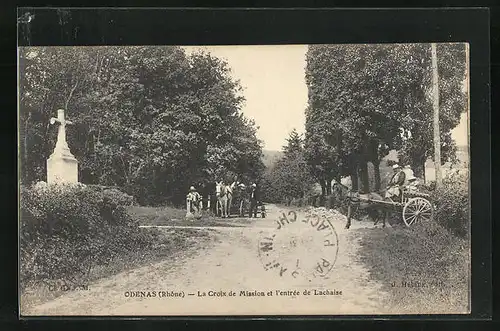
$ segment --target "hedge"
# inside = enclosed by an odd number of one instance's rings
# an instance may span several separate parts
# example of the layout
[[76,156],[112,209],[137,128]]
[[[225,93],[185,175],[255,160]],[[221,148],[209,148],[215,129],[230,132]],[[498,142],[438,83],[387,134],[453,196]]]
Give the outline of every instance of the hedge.
[[137,224],[127,213],[124,207],[123,195],[114,192],[110,194],[98,189],[81,185],[38,185],[29,188],[21,186],[20,197],[20,253],[21,267],[20,278],[21,284],[64,278],[87,277],[90,273],[93,266],[105,264],[124,252],[145,249],[150,249],[158,235],[158,231],[138,228]]
[[456,235],[463,237],[467,236],[469,232],[470,222],[470,207],[468,174],[458,171],[443,178],[442,184],[439,188],[432,191],[432,198],[436,207],[435,214],[435,218],[438,223],[451,231]]

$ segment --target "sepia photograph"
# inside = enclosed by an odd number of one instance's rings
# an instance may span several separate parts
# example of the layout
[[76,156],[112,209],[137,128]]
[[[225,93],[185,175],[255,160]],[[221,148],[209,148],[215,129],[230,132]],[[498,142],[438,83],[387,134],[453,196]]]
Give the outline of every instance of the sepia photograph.
[[460,43],[351,44],[178,46],[18,46],[19,273],[20,316],[203,316],[470,314],[470,291],[469,44]]

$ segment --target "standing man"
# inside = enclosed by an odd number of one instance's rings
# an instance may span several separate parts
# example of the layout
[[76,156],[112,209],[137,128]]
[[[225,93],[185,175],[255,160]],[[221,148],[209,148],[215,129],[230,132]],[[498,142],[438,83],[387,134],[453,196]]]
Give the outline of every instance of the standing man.
[[257,206],[259,199],[259,194],[256,183],[253,183],[251,187],[250,194],[250,217],[257,217]]
[[[191,186],[189,192],[187,196],[187,200],[191,202],[190,203],[189,205],[193,211],[194,216],[199,218],[200,214],[200,205],[202,197],[201,196],[196,190],[194,186]],[[188,213],[191,213],[191,210],[188,210]]]
[[389,182],[388,183],[387,188],[386,197],[390,197],[392,199],[401,200],[402,188],[405,182],[406,176],[404,172],[398,164],[394,164],[393,167],[393,172],[394,172]]

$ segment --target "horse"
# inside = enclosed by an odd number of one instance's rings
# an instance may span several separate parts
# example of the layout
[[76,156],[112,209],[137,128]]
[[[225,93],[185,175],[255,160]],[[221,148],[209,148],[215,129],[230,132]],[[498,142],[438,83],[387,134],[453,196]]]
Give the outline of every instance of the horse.
[[205,182],[199,185],[200,189],[199,191],[203,198],[203,209],[204,209],[215,214],[216,213],[217,201],[215,194],[216,188],[215,183],[209,183]]
[[229,217],[230,209],[230,205],[232,202],[232,189],[231,187],[226,185],[221,181],[222,182],[216,182],[216,194],[218,205],[221,209],[221,216],[224,218]]
[[385,227],[389,212],[389,207],[383,204],[372,203],[371,201],[365,201],[368,199],[376,201],[389,201],[377,192],[371,192],[366,194],[362,194],[355,192],[351,192],[347,186],[336,182],[332,187],[332,194],[342,200],[342,207],[347,209],[347,221],[344,229],[349,229],[351,225],[351,218],[354,212],[358,210],[364,210],[372,220],[375,226],[381,219],[383,222],[383,227]]
[[235,189],[237,189],[237,182],[235,181],[229,185],[226,186],[227,204],[227,211],[228,217],[230,216],[234,194]]

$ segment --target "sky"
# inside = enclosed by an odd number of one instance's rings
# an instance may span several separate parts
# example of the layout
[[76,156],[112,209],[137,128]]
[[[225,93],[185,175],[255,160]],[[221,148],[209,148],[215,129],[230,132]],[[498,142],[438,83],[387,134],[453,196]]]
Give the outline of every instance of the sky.
[[[264,141],[264,149],[271,150],[280,150],[285,143],[285,139],[294,128],[300,133],[304,133],[305,113],[308,97],[305,79],[305,54],[307,50],[307,45],[281,45],[279,46],[225,46],[203,47],[204,50],[217,57],[225,59],[231,68],[233,77],[240,80],[243,90],[243,94],[246,100],[242,110],[246,117],[254,119],[258,128],[258,137]],[[201,47],[184,47],[188,53]]]
[[[259,128],[257,134],[264,144],[264,149],[271,150],[281,150],[289,134],[294,128],[300,133],[304,133],[305,117],[305,110],[307,105],[308,93],[305,78],[306,55],[307,45],[270,45],[266,46],[183,46],[187,53],[202,49],[217,57],[224,59],[232,70],[231,74],[234,78],[239,80],[243,88],[243,94],[246,100],[242,110],[246,117],[254,119]],[[459,125],[452,132],[452,136],[458,145],[467,145],[467,116],[464,114]]]

